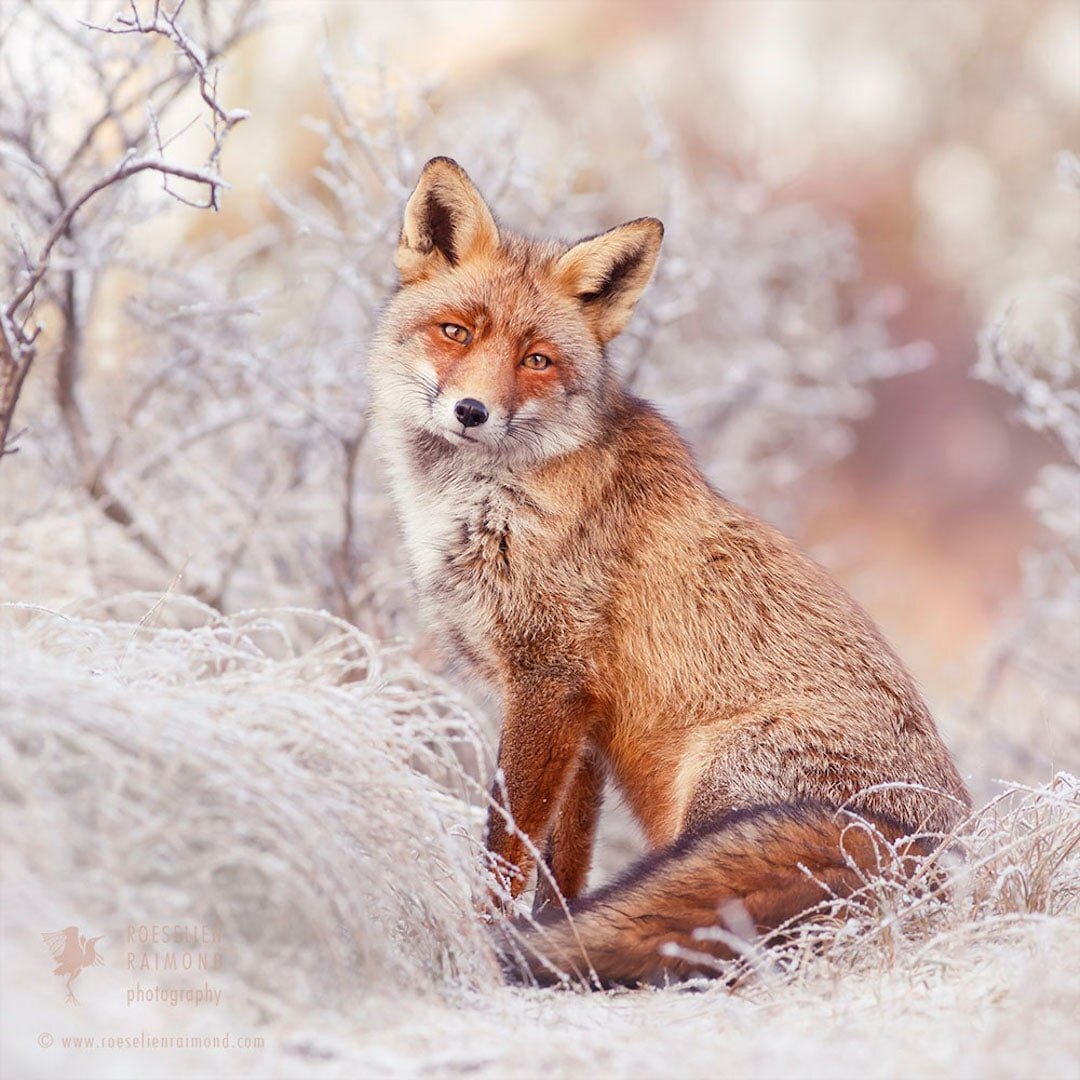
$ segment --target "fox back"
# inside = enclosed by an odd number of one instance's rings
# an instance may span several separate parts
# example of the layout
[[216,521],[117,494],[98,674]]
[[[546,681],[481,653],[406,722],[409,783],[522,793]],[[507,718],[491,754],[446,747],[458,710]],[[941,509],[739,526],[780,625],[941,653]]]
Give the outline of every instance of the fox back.
[[576,243],[531,240],[501,227],[465,173],[447,158],[428,163],[407,205],[397,255],[401,286],[389,302],[370,357],[373,419],[425,613],[446,647],[501,692],[505,717],[487,839],[515,897],[525,885],[535,847],[543,850],[553,888],[572,899],[584,886],[602,793],[609,781],[622,792],[654,848],[719,815],[758,806],[810,803],[873,813],[914,828],[946,829],[969,803],[967,794],[912,679],[868,617],[831,577],[778,532],[713,492],[672,425],[622,387],[604,349],[624,327],[655,269],[664,229],[646,217]]

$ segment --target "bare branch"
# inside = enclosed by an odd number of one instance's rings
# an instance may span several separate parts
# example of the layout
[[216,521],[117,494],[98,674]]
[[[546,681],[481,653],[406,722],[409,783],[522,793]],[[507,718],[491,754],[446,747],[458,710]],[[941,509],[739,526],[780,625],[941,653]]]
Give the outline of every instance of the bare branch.
[[[172,43],[185,63],[180,73],[172,72],[153,82],[146,96],[146,122],[132,146],[117,163],[72,195],[66,189],[66,178],[92,144],[100,127],[111,119],[119,124],[132,102],[119,103],[117,96],[131,69],[111,78],[85,38],[49,13],[43,13],[46,24],[86,53],[106,102],[101,114],[90,123],[58,172],[37,155],[31,136],[32,121],[23,124],[23,133],[9,131],[0,133],[5,142],[18,148],[18,161],[47,183],[56,207],[35,260],[30,263],[0,312],[0,459],[10,450],[8,442],[17,403],[37,353],[35,344],[40,328],[33,324],[34,296],[53,266],[59,242],[73,238],[75,224],[96,197],[144,172],[160,173],[167,195],[193,208],[219,210],[221,191],[229,187],[218,171],[223,144],[231,130],[249,115],[243,110],[227,110],[220,102],[217,89],[218,69],[211,62],[245,33],[253,3],[245,1],[224,42],[216,51],[203,50],[179,23],[185,0],[180,0],[170,12],[160,1],[154,4],[152,19],[144,19],[135,3],[115,17],[113,25],[89,28],[113,35],[161,36]],[[210,113],[212,144],[203,167],[192,167],[167,159],[166,150],[175,137],[162,139],[154,94],[169,86],[168,107],[191,79],[197,80],[201,99]],[[85,460],[92,443],[76,404],[77,363],[61,363],[58,397],[76,451],[83,460],[85,476],[102,474]],[[170,177],[200,185],[207,192],[202,202],[186,197],[169,186]],[[66,325],[62,333],[61,360],[78,339],[78,332]],[[73,303],[61,305],[66,321],[77,317]],[[35,104],[24,96],[24,116],[33,117]],[[155,153],[140,152],[139,145],[150,139]],[[74,287],[70,279],[62,288],[69,293]],[[14,156],[11,148],[4,148],[5,156]]]

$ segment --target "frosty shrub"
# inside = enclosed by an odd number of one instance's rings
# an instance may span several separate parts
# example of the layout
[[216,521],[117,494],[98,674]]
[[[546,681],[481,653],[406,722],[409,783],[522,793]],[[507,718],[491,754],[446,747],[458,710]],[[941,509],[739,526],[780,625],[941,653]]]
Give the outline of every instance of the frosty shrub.
[[3,845],[11,870],[4,906],[19,925],[33,921],[40,893],[104,927],[119,965],[125,925],[145,923],[201,924],[219,927],[226,975],[266,1000],[344,1008],[366,995],[490,984],[499,977],[471,901],[480,862],[469,832],[484,807],[471,773],[488,766],[479,733],[453,696],[397,654],[329,615],[300,611],[248,612],[225,618],[192,600],[133,595],[62,616],[15,606],[0,610],[2,740]]
[[[133,497],[129,467],[137,435],[162,418],[151,407],[153,397],[163,393],[180,416],[213,373],[185,371],[197,359],[181,350],[164,359],[142,354],[118,308],[152,297],[173,272],[158,243],[144,263],[129,238],[147,229],[149,217],[169,205],[219,211],[225,183],[218,168],[229,132],[248,117],[245,111],[225,108],[218,93],[218,62],[250,29],[252,2],[195,7],[156,2],[125,7],[108,18],[110,8],[89,3],[77,14],[70,5],[47,3],[4,6],[2,85],[0,89],[0,204],[4,212],[0,267],[0,459],[5,465],[5,523],[23,535],[48,574],[74,554],[60,549],[49,557],[28,519],[46,527],[96,527],[108,538],[112,522],[123,559],[138,549],[160,573],[176,573],[168,542]],[[229,333],[231,306],[219,296],[204,346],[210,352]],[[174,144],[195,124],[203,136],[199,147],[183,155]],[[169,459],[173,451],[164,442],[182,431],[156,428],[155,447]],[[68,571],[93,565],[93,550],[67,563]],[[146,485],[153,486],[153,464],[144,462]],[[147,177],[159,178],[160,188],[140,186]],[[192,110],[181,125],[174,120],[181,108]],[[199,322],[173,308],[170,317]]]
[[[1030,283],[1013,291],[983,330],[976,376],[1003,388],[1015,398],[1020,421],[1050,438],[1060,462],[1044,466],[1029,493],[1029,503],[1043,530],[1039,546],[1025,553],[1023,564],[1023,601],[1008,626],[990,668],[979,707],[987,711],[1012,760],[1022,761],[1038,775],[1055,761],[1076,761],[1080,755],[1080,669],[1076,648],[1080,637],[1080,280],[1064,277]],[[1059,177],[1080,199],[1080,158],[1064,152],[1059,159]]]
[[[19,408],[19,454],[5,459],[4,574],[9,592],[59,598],[169,584],[225,611],[274,603],[322,606],[379,635],[409,630],[407,586],[383,489],[368,446],[364,354],[382,299],[394,285],[392,254],[404,202],[425,159],[451,147],[508,223],[523,230],[579,236],[647,211],[665,217],[668,235],[658,276],[617,356],[630,382],[678,420],[719,486],[792,524],[794,481],[850,448],[850,423],[869,410],[868,384],[924,363],[923,346],[892,347],[885,324],[900,303],[896,294],[864,292],[852,230],[803,205],[782,205],[756,182],[693,177],[647,103],[614,148],[600,115],[559,116],[518,89],[493,100],[463,91],[454,98],[358,55],[340,72],[327,50],[323,55],[324,113],[305,122],[322,147],[309,179],[287,185],[269,177],[259,206],[232,202],[217,174],[227,130],[245,114],[221,104],[217,72],[259,14],[248,5],[135,5],[118,25],[101,6],[98,31],[74,23],[67,8],[42,1],[9,15],[8,41],[31,38],[43,62],[18,64],[16,94],[0,94],[0,140],[5,148],[5,199],[20,240],[3,248],[5,309],[26,337],[42,322]],[[190,176],[221,209],[222,229],[193,229],[192,211],[150,184],[112,183],[76,209],[78,193],[143,163],[166,174],[167,191],[179,195],[186,153],[196,162],[209,155]],[[59,96],[83,103],[74,115],[58,107]],[[205,126],[209,147],[187,144]]]
[[[191,599],[137,594],[59,614],[13,603],[0,607],[0,646],[7,661],[0,672],[0,772],[8,945],[19,959],[35,949],[44,896],[52,909],[75,913],[119,942],[130,923],[197,923],[219,927],[231,999],[271,1020],[300,1007],[346,1011],[370,996],[429,995],[460,1001],[501,982],[489,940],[473,906],[484,885],[478,838],[488,796],[476,778],[492,768],[485,741],[450,689],[332,615],[281,609],[221,615]],[[1080,900],[1080,785],[1063,773],[1045,789],[1012,788],[955,830],[951,848],[926,859],[911,881],[871,875],[854,898],[822,902],[812,923],[757,942],[747,939],[737,920],[701,934],[723,934],[743,958],[716,971],[745,992],[768,998],[785,986],[894,969],[915,984],[961,959],[970,943],[1020,940],[1048,919],[1074,917]]]

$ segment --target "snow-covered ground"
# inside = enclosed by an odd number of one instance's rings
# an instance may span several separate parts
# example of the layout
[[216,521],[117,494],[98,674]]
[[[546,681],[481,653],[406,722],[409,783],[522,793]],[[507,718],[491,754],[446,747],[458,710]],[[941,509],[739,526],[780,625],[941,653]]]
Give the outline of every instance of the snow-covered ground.
[[[471,778],[483,749],[464,709],[407,661],[324,614],[277,611],[220,618],[188,601],[133,597],[78,614],[14,606],[0,608],[0,792],[4,849],[2,1018],[4,1075],[93,1077],[478,1075],[483,1076],[1075,1076],[1080,1062],[1080,786],[1064,774],[1045,790],[1017,793],[984,813],[971,828],[970,862],[932,912],[901,898],[891,912],[780,973],[769,953],[736,991],[719,984],[601,993],[503,987],[472,907],[481,788]],[[68,1004],[43,935],[75,925],[86,938],[99,935],[104,964],[83,970],[74,983],[80,1004]],[[215,1039],[229,1032],[230,1047],[74,1046],[71,1038]],[[156,931],[187,927],[182,942],[153,940]],[[210,996],[198,1005],[183,998],[199,988]]]

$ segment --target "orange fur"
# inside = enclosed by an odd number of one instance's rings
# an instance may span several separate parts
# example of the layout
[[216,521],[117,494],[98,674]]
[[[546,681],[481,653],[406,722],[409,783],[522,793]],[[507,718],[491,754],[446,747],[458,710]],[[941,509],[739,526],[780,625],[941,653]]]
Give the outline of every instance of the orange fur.
[[[422,603],[450,650],[500,691],[506,712],[487,845],[511,870],[509,892],[520,895],[533,864],[524,836],[545,850],[558,889],[573,899],[585,885],[604,778],[621,790],[654,849],[669,844],[720,813],[772,804],[842,806],[918,828],[946,829],[969,802],[966,791],[909,674],[866,615],[830,577],[781,534],[713,492],[673,427],[620,385],[603,348],[625,325],[656,264],[663,229],[654,219],[642,219],[576,244],[529,240],[500,227],[462,169],[445,158],[428,163],[408,204],[398,254],[404,284],[390,301],[371,355],[373,415]],[[455,410],[461,400],[482,403],[485,419],[467,426]],[[542,350],[551,367],[533,371],[526,358]],[[707,909],[724,890],[705,888],[700,901]]]

